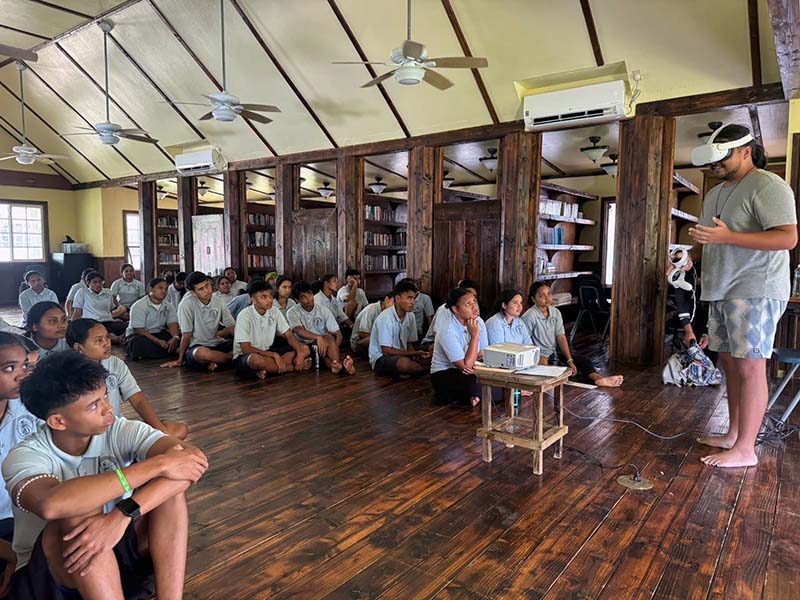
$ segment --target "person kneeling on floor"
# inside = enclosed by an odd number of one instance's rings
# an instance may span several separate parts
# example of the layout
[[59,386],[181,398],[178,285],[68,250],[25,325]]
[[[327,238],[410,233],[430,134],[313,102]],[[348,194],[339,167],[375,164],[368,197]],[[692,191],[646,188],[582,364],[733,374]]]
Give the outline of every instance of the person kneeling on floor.
[[11,451],[2,466],[6,487],[14,503],[15,527],[13,545],[19,563],[12,579],[10,597],[16,600],[82,598],[86,600],[120,600],[146,590],[150,574],[155,573],[155,590],[160,600],[182,599],[188,534],[188,512],[184,492],[203,475],[209,464],[201,451],[142,422],[115,417],[106,396],[106,371],[100,364],[76,352],[56,352],[45,357],[20,387],[23,405],[46,423]]

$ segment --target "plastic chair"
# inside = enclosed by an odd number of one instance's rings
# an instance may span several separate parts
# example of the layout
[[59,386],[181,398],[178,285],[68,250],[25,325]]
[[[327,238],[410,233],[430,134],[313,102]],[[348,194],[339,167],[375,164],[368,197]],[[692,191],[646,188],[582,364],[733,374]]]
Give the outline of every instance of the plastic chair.
[[[767,412],[770,410],[797,371],[800,366],[800,350],[784,348],[779,348],[774,350],[774,357],[779,361],[791,365],[791,368],[782,380],[777,388],[770,398],[768,403]],[[798,391],[792,399],[779,420],[779,423],[785,425],[800,401],[800,391]]]
[[604,342],[608,333],[610,322],[610,308],[606,299],[599,277],[595,276],[584,276],[577,279],[577,284],[578,288],[577,292],[579,311],[574,325],[570,333],[570,342],[571,344],[584,316],[588,314],[595,336],[599,335],[595,320],[595,316],[603,317],[607,320],[603,329],[601,342]]

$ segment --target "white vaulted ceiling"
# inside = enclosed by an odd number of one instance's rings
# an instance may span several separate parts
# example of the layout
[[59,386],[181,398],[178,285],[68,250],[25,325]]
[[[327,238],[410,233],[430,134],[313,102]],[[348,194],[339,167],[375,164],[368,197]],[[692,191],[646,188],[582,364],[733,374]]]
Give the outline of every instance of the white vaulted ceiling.
[[[579,0],[412,0],[412,38],[426,44],[431,56],[464,56],[453,19],[461,30],[473,56],[486,56],[490,66],[480,72],[487,91],[484,98],[470,70],[442,70],[456,84],[444,92],[427,85],[404,87],[389,79],[383,87],[360,88],[372,77],[363,65],[331,65],[331,61],[359,61],[359,49],[370,61],[384,61],[406,36],[406,0],[225,0],[228,90],[243,101],[279,105],[272,123],[197,121],[207,108],[200,106],[172,106],[165,101],[199,102],[222,81],[218,0],[0,0],[0,43],[29,49],[45,43],[25,77],[28,137],[39,150],[71,157],[56,168],[73,183],[164,171],[173,167],[168,147],[205,139],[221,147],[228,161],[357,144],[492,123],[490,105],[502,122],[519,118],[519,103],[512,81],[596,65]],[[592,0],[591,8],[605,62],[623,61],[643,74],[641,102],[752,85],[746,0]],[[111,120],[125,127],[141,127],[160,140],[158,146],[123,140],[114,148],[102,146],[94,136],[60,136],[104,120],[102,32],[94,25],[80,26],[109,10],[115,25],[109,44]],[[19,87],[15,65],[7,60],[0,69],[0,150],[6,151],[20,139]],[[545,136],[544,156],[562,172],[585,171],[592,168],[576,150],[589,134],[582,131]],[[765,144],[773,157],[785,152],[786,110],[782,104],[758,108]],[[779,80],[767,0],[758,0],[762,71],[765,84]],[[459,149],[465,164],[449,153],[447,167],[464,181],[491,179],[474,160],[488,148],[489,143]],[[367,183],[379,174],[394,188],[403,184],[406,166],[385,171],[405,159],[385,155],[366,164]],[[676,162],[683,162],[706,115],[679,124]],[[616,127],[609,127],[604,142],[615,146]],[[308,183],[314,190],[320,175],[310,170]],[[727,114],[749,125],[749,114]],[[548,165],[545,175],[559,173]],[[387,68],[376,65],[378,75]]]

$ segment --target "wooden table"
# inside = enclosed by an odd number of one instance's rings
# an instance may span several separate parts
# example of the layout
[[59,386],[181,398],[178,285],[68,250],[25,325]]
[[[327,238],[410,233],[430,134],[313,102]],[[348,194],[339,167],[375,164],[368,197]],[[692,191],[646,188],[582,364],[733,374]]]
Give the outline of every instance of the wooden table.
[[[554,458],[560,459],[563,451],[563,439],[569,428],[563,423],[563,384],[567,382],[570,370],[566,368],[562,375],[555,377],[524,375],[509,370],[475,366],[475,372],[479,382],[483,385],[482,406],[482,427],[477,430],[477,436],[483,439],[482,457],[485,462],[492,462],[492,440],[498,441],[527,448],[533,450],[533,471],[537,476],[542,474],[544,450],[555,444]],[[498,420],[492,421],[492,386],[513,390],[529,391],[533,393],[533,411],[532,418],[524,418],[514,414],[513,393],[506,395],[506,415]],[[545,430],[544,409],[544,393],[554,389],[556,406],[555,407],[555,423],[548,423]]]

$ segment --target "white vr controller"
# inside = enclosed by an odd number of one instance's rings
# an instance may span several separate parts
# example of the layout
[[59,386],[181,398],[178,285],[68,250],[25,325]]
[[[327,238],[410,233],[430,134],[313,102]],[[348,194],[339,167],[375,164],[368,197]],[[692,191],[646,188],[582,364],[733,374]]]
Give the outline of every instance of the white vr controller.
[[670,284],[677,289],[682,289],[686,291],[692,291],[692,285],[684,279],[686,274],[682,269],[689,261],[689,251],[678,250],[670,256],[670,260],[674,268],[667,276],[667,279]]

